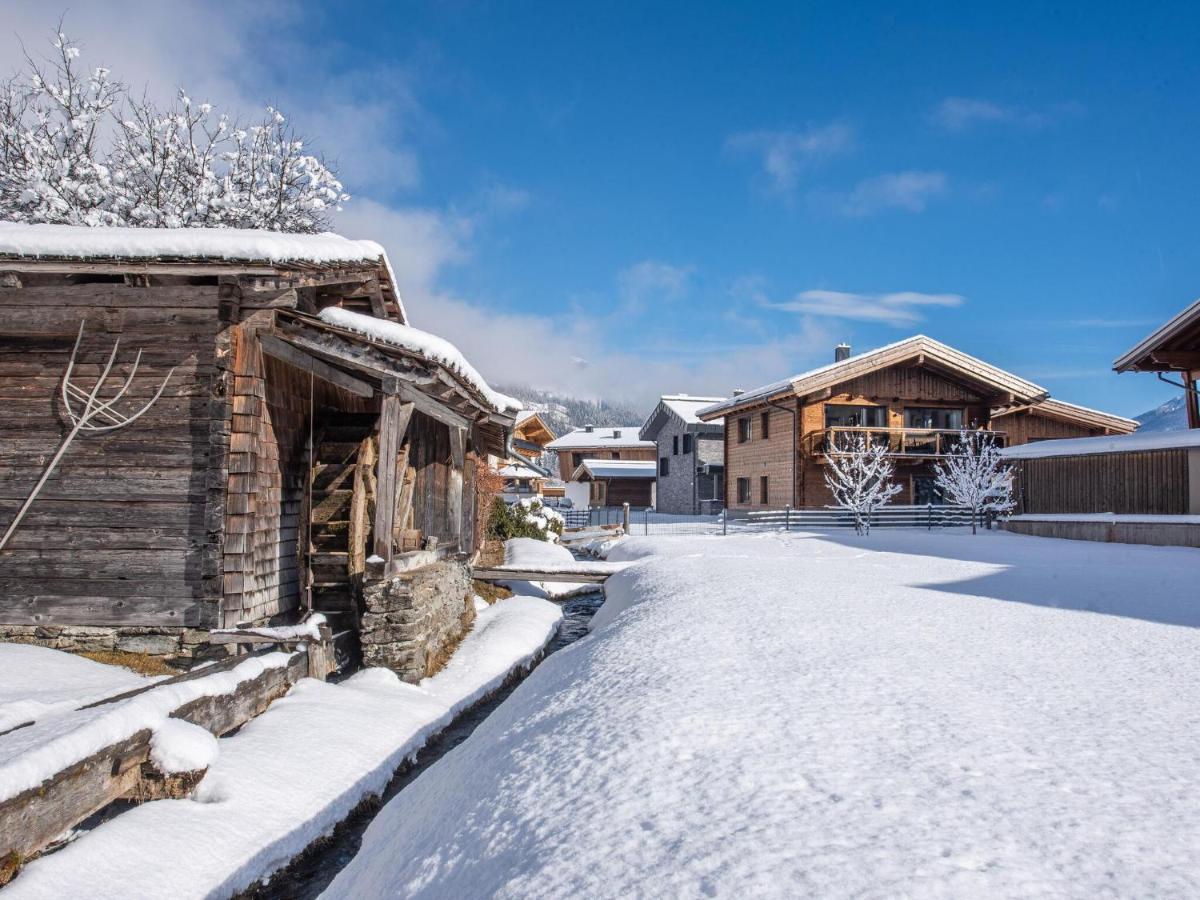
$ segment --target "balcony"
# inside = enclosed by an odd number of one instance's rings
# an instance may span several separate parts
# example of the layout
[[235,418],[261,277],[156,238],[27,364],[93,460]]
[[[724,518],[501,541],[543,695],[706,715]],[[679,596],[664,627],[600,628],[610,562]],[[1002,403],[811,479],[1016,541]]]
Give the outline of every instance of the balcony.
[[[960,442],[960,430],[954,429],[883,428],[838,426],[810,433],[805,436],[804,450],[808,456],[824,459],[842,454],[850,449],[859,438],[864,438],[868,442],[885,446],[891,456],[916,460],[940,458],[951,453]],[[1002,448],[1006,443],[1006,433],[997,431],[986,431]]]

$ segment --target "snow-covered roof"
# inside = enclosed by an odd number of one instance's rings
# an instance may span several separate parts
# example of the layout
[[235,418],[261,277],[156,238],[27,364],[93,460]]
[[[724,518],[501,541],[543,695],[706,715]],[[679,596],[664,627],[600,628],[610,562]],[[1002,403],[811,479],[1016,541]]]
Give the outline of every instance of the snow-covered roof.
[[1095,427],[1106,428],[1122,434],[1130,433],[1136,430],[1140,423],[1136,420],[1052,398],[1048,398],[1030,406],[996,411],[992,413],[993,418],[1000,418],[1010,413],[1025,412],[1035,415],[1041,415]]
[[502,477],[509,478],[527,478],[531,479],[544,478],[545,474],[526,465],[516,463],[511,463],[498,470],[498,474]]
[[641,461],[635,460],[584,459],[572,475],[572,480],[580,480],[585,474],[592,478],[635,478],[644,479],[655,478],[657,473],[657,463],[652,460]]
[[1038,441],[1001,450],[1003,456],[1010,459],[1024,459],[1084,455],[1181,448],[1200,448],[1200,429],[1191,429],[1183,431],[1135,433],[1122,435]]
[[[64,260],[103,259],[141,261],[172,259],[269,263],[273,265],[304,264],[319,265],[342,264],[361,264],[382,265],[394,291],[396,280],[383,247],[372,240],[352,240],[333,233],[297,234],[250,229],[93,227],[68,225],[0,222],[0,257]],[[404,320],[403,306],[397,295],[397,304]]]
[[716,419],[706,423],[701,421],[697,415],[698,411],[719,402],[723,402],[725,398],[715,397],[695,397],[685,394],[663,395],[641,427],[640,436],[646,440],[657,440],[659,434],[671,415],[682,421],[685,426],[697,426],[694,431],[711,429],[717,432],[723,425],[723,419]]
[[478,391],[494,409],[500,412],[521,410],[522,405],[520,401],[494,390],[453,344],[442,338],[409,326],[336,307],[328,307],[320,312],[319,318],[328,324],[354,332],[384,343],[399,347],[442,365],[456,374]]
[[1012,394],[1016,401],[1029,402],[1047,397],[1048,393],[1044,388],[924,335],[916,335],[870,351],[828,364],[738,395],[720,403],[699,409],[698,414],[702,421],[711,421],[718,416],[785,394],[802,395],[841,383],[883,367],[918,357],[990,385],[997,390]]
[[687,424],[697,424],[701,420],[696,416],[697,411],[715,403],[723,402],[726,398],[720,397],[694,397],[684,394],[678,395],[664,395],[661,399],[662,404],[677,415]]
[[1173,339],[1189,328],[1200,325],[1200,300],[1197,300],[1157,329],[1112,363],[1116,372],[1135,371],[1144,367],[1151,370],[1172,368],[1169,366],[1159,365],[1148,359],[1153,350],[1160,349],[1164,343]]
[[611,427],[595,427],[590,432],[584,427],[575,429],[547,444],[546,448],[550,450],[569,450],[574,449],[622,447],[630,448],[639,447],[655,447],[654,442],[641,440],[639,436],[639,426],[630,425]]

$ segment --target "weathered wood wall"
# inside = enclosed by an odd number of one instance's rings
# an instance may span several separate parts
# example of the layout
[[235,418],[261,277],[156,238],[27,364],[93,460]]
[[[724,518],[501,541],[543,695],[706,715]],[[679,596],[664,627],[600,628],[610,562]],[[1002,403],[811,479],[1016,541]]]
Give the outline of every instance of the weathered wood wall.
[[1168,449],[1142,452],[1112,453],[1020,460],[1017,465],[1018,513],[1095,513],[1184,515],[1189,513],[1189,479],[1187,449]]
[[147,414],[128,427],[108,434],[80,436],[68,451],[0,559],[0,624],[57,624],[187,626],[215,624],[219,602],[219,506],[210,505],[209,465],[221,463],[224,437],[218,424],[225,409],[215,345],[219,329],[217,285],[131,287],[121,283],[73,284],[64,276],[31,286],[0,288],[0,523],[6,527],[70,427],[60,396],[61,381],[81,319],[88,323],[74,378],[87,386],[97,376],[116,338],[121,338],[120,362],[128,363],[140,348],[143,362],[127,395],[136,407],[154,394],[168,368],[177,367],[163,396]]
[[252,319],[230,332],[233,376],[223,566],[223,625],[257,621],[296,609],[300,602],[301,571],[300,536],[303,497],[308,470],[306,449],[310,420],[310,402],[318,417],[331,411],[368,412],[370,402],[262,353],[254,335],[262,323]]
[[450,521],[450,504],[449,500],[451,457],[449,427],[419,412],[414,412],[408,428],[409,462],[416,470],[416,475],[413,504],[413,526],[424,536],[436,536],[443,547],[457,535]]
[[993,420],[993,428],[1006,433],[1008,447],[1040,440],[1073,438],[1103,435],[1103,429],[1088,427],[1022,411],[1023,412],[999,416]]

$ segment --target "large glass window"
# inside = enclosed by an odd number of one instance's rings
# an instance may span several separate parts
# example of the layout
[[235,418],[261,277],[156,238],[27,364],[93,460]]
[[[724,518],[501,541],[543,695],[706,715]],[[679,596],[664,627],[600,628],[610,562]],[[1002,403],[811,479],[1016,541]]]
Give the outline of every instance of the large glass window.
[[750,482],[749,478],[741,477],[736,479],[737,500],[739,504],[748,504],[750,501]]
[[842,427],[863,427],[882,428],[886,427],[886,407],[880,406],[826,404],[825,409],[825,428]]
[[905,409],[905,427],[920,429],[946,429],[957,430],[963,427],[964,416],[962,409],[910,407]]

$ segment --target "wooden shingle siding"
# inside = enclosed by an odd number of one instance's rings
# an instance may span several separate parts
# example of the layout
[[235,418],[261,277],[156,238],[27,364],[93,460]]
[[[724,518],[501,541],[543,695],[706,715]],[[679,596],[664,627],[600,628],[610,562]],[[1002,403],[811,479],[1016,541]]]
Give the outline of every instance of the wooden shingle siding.
[[1019,513],[1095,513],[1184,515],[1189,513],[1189,480],[1187,451],[1183,448],[1152,451],[1096,454],[1081,456],[1051,457],[1021,460],[1017,468],[1018,481]]
[[7,526],[70,427],[60,396],[63,375],[81,320],[88,322],[73,379],[89,387],[98,375],[117,337],[121,342],[118,365],[108,385],[118,384],[138,349],[142,351],[141,366],[126,396],[134,407],[152,397],[169,368],[176,368],[160,400],[130,427],[110,434],[83,434],[73,443],[0,558],[0,624],[102,624],[195,626],[215,621],[216,595],[203,584],[203,573],[216,574],[215,538],[206,527],[204,503],[209,491],[213,391],[220,377],[214,346],[219,328],[216,285],[131,287],[121,284],[73,284],[62,278],[53,283],[0,289],[0,522]]

